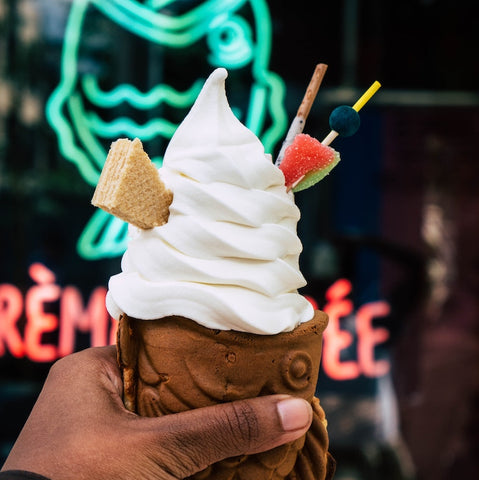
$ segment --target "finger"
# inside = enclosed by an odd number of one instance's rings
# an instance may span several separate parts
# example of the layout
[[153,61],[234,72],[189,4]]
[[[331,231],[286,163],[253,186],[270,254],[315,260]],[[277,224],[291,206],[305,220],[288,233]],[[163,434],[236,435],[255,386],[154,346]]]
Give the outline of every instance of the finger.
[[180,479],[202,470],[208,466],[225,458],[246,454],[252,454],[265,451],[295,440],[307,432],[312,420],[312,409],[308,402],[302,399],[283,395],[275,395],[217,405],[166,416],[156,420],[150,419],[150,428],[156,429],[156,436],[161,435],[162,450],[168,449],[173,461],[170,467]]

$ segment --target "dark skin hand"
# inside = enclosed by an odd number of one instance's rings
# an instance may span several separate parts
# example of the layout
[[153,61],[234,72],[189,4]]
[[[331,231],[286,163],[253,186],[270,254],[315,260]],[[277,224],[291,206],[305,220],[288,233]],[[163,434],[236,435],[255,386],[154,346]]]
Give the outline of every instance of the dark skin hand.
[[223,404],[157,418],[140,417],[126,410],[121,400],[122,384],[116,361],[115,346],[89,349],[62,359],[53,366],[37,401],[2,470],[25,470],[41,474],[53,480],[111,480],[162,480],[183,479],[226,457],[262,452],[298,438],[306,432],[312,420],[311,406],[304,400],[283,395],[268,396]]

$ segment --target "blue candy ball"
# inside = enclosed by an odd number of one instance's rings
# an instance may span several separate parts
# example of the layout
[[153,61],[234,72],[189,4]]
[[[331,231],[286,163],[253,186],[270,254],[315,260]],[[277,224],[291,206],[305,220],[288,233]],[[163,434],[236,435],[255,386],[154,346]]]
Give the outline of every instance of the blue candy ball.
[[329,120],[329,124],[331,129],[339,133],[339,135],[345,137],[350,136],[356,133],[359,128],[360,124],[360,117],[358,112],[351,107],[344,105],[345,106],[340,106],[334,109],[330,115]]

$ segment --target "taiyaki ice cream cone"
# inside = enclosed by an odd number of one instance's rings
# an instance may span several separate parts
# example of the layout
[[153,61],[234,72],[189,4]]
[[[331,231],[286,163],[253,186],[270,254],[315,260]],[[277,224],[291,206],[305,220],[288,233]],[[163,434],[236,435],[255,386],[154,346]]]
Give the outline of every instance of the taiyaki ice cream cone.
[[[224,402],[277,393],[292,394],[306,399],[313,404],[314,420],[307,434],[294,442],[264,453],[224,460],[195,475],[194,479],[225,480],[321,480],[333,477],[334,461],[329,454],[325,415],[314,395],[321,357],[322,334],[327,324],[327,316],[314,308],[297,290],[306,283],[299,269],[299,257],[302,247],[295,231],[300,215],[292,192],[287,191],[283,174],[266,153],[259,139],[239,121],[229,107],[225,92],[226,69],[218,69],[209,77],[195,104],[172,138],[165,154],[163,166],[154,173],[154,184],[173,194],[157,196],[170,202],[164,221],[135,220],[123,210],[131,210],[132,189],[128,187],[125,163],[145,163],[138,139],[122,150],[128,158],[114,174],[102,176],[95,205],[108,204],[109,211],[130,222],[130,240],[122,261],[122,272],[110,278],[107,305],[110,314],[119,320],[118,357],[124,380],[124,400],[126,407],[142,416],[160,416]],[[114,144],[105,165],[105,173],[116,160]],[[146,217],[140,204],[145,188],[140,188],[136,215]],[[114,192],[116,206],[108,202],[109,191]],[[118,188],[104,187],[113,177]]]
[[321,355],[322,333],[327,324],[327,315],[317,310],[312,320],[301,324],[292,331],[273,335],[261,335],[231,330],[221,330],[206,328],[189,319],[174,316],[150,321],[133,319],[125,315],[121,316],[118,342],[119,360],[129,384],[127,393],[130,409],[143,416],[159,416],[229,401],[279,393],[302,397],[313,404],[314,420],[310,431],[300,439],[261,454],[227,459],[212,466],[194,477],[220,480],[239,479],[303,479],[313,480],[326,478],[332,466],[328,453],[328,438],[324,413],[314,395]]

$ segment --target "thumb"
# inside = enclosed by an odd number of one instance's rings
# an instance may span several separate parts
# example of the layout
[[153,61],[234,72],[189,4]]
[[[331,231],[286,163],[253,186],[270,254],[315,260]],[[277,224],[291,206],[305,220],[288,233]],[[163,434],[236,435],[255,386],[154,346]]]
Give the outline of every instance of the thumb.
[[226,458],[246,454],[252,454],[262,452],[295,440],[305,434],[312,421],[312,408],[306,400],[285,395],[273,395],[244,400],[202,408],[178,414],[161,417],[162,426],[160,436],[162,450],[168,449],[170,463],[169,470],[179,478],[184,478],[202,470],[214,463]]

